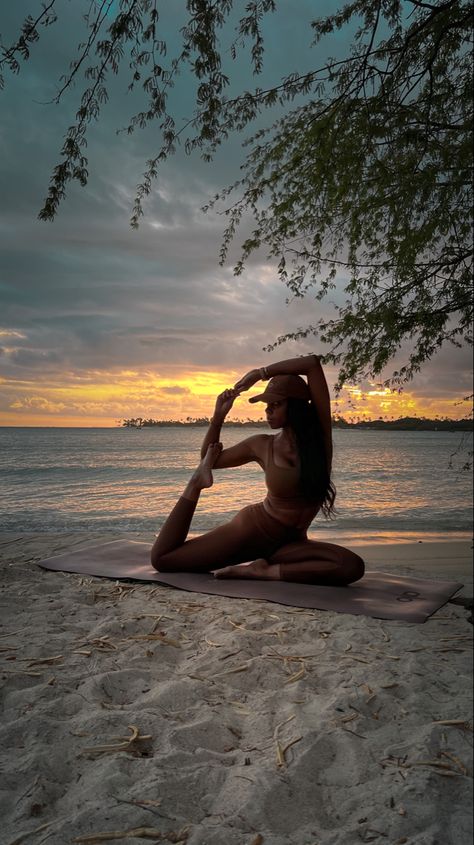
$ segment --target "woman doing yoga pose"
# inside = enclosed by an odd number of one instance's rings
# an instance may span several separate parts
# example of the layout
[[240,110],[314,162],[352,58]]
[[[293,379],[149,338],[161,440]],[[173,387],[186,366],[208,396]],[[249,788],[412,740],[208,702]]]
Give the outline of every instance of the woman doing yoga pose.
[[[201,462],[161,529],[152,548],[151,563],[160,572],[192,571],[199,572],[213,571],[217,577],[248,577],[333,585],[346,585],[362,578],[365,564],[358,555],[338,545],[307,539],[307,529],[320,509],[328,517],[333,507],[335,491],[330,479],[332,455],[331,418],[329,391],[318,356],[290,359],[252,370],[217,397],[214,413],[201,448]],[[228,523],[195,538],[186,539],[201,491],[213,484],[212,470],[240,466],[254,460],[264,471],[268,494],[263,502],[245,507]],[[280,430],[277,435],[257,434],[229,448],[223,448],[219,440],[222,425],[236,398],[262,379],[270,379],[263,393],[250,398],[250,402],[266,402],[266,418],[271,429]]]

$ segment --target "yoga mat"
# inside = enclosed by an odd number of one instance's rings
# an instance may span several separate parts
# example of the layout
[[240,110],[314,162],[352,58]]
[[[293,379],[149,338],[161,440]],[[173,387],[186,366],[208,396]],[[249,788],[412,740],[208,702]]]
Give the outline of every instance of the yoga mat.
[[130,579],[155,582],[188,591],[229,597],[268,601],[296,607],[301,607],[421,623],[442,606],[463,584],[452,581],[438,581],[367,571],[361,580],[345,587],[332,587],[290,582],[247,579],[217,579],[207,573],[159,573],[150,565],[150,545],[144,542],[122,539],[72,551],[42,560],[38,564],[45,569],[118,579]]

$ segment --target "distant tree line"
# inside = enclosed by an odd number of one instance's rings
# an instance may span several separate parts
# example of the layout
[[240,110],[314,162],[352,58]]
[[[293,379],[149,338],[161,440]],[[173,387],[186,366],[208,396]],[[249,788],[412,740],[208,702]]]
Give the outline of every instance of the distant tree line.
[[[210,423],[210,417],[188,417],[184,420],[157,420],[150,418],[146,419],[140,417],[120,420],[118,424],[124,427],[136,428],[157,427],[183,427],[188,426],[207,427]],[[224,426],[236,426],[240,427],[247,426],[263,426],[267,424],[263,421],[255,421],[248,418],[245,420],[240,419],[232,420],[225,420]]]
[[[469,418],[454,420],[448,418],[434,419],[423,417],[402,417],[395,420],[378,419],[372,420],[348,420],[341,416],[335,416],[333,420],[333,427],[340,429],[398,430],[415,431],[473,431],[473,420]],[[133,428],[138,429],[152,427],[184,427],[188,426],[205,427],[209,425],[210,421],[209,417],[188,417],[184,420],[157,420],[150,418],[136,417],[138,418],[123,419],[120,423],[121,427]],[[267,423],[263,420],[255,421],[248,418],[231,420],[224,423],[224,427],[266,427]]]

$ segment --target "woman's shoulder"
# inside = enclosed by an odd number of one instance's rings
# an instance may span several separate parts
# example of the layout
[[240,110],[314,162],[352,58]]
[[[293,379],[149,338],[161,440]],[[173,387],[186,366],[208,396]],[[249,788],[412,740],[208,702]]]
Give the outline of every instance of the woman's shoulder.
[[269,440],[272,440],[272,435],[264,434],[257,434],[250,437],[245,441],[251,449],[256,457],[262,462],[265,462],[268,451]]
[[263,434],[257,434],[249,437],[246,442],[250,443],[257,449],[268,448],[268,444],[271,439],[272,441],[273,435]]

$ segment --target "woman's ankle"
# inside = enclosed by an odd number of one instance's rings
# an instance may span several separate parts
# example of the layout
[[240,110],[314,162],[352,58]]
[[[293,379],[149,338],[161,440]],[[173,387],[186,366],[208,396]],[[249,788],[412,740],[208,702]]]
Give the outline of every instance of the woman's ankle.
[[188,484],[183,492],[181,498],[188,500],[188,501],[197,502],[200,496],[202,488],[192,481],[188,483]]

